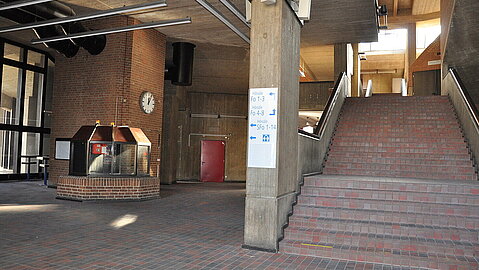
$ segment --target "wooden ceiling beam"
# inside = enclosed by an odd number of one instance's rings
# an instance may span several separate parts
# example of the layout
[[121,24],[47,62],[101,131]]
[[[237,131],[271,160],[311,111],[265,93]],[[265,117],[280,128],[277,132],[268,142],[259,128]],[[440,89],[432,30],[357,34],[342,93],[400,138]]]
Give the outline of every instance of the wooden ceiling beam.
[[423,21],[435,19],[440,18],[440,12],[434,12],[432,13],[420,15],[412,15],[398,16],[388,17],[388,24],[389,28],[400,28],[409,24],[414,23],[421,21]]
[[397,16],[398,14],[398,12],[399,0],[393,0],[393,16]]

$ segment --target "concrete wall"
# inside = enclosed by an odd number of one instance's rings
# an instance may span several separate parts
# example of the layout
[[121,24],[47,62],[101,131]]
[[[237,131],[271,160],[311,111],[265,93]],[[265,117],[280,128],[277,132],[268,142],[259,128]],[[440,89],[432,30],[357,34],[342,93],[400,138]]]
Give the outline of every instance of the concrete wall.
[[326,104],[331,93],[331,90],[334,86],[334,82],[301,82],[300,85],[299,102],[299,106],[300,110],[316,110],[323,111]]
[[[55,138],[71,138],[82,125],[94,125],[96,120],[100,120],[102,124],[109,124],[116,121],[116,125],[128,125],[135,127],[142,128],[152,143],[151,174],[156,175],[158,164],[156,160],[160,154],[158,142],[161,134],[162,118],[163,82],[165,54],[165,36],[155,30],[141,30],[137,31],[108,35],[106,48],[100,55],[92,56],[82,49],[74,58],[65,58],[59,55],[55,55],[56,63],[53,94],[53,106],[51,144],[50,153],[55,154]],[[142,91],[149,91],[154,94],[156,101],[156,108],[152,114],[147,115],[142,112],[139,105],[139,98]],[[95,28],[100,28],[130,25],[138,22],[123,16],[110,19],[96,21],[89,26]],[[50,180],[54,186],[60,175],[68,174],[68,161],[51,159]]]
[[[247,104],[249,57],[249,52],[247,48],[196,43],[192,85],[186,87],[174,86],[169,81],[165,81],[165,92],[164,129],[162,149],[162,183],[170,184],[177,180],[192,179],[199,180],[200,170],[201,140],[224,140],[226,145],[225,181],[246,181],[246,146]],[[192,117],[192,114],[217,115],[222,115],[227,117],[214,118],[206,117]],[[167,66],[172,58],[172,48],[169,42],[167,54]],[[203,134],[230,135],[226,138],[215,136],[199,136],[190,134]],[[240,116],[243,118],[233,118],[227,116]]]
[[368,79],[373,81],[373,94],[376,93],[392,93],[393,85],[393,79],[396,78],[403,78],[404,74],[404,70],[402,69],[398,69],[397,72],[393,73],[370,74],[363,74],[362,77],[363,83],[363,87],[367,86]]
[[443,88],[443,93],[449,96],[454,106],[457,115],[461,123],[463,131],[468,142],[471,151],[475,160],[476,164],[479,157],[479,128],[476,124],[476,121],[471,114],[467,105],[451,72],[443,80],[442,84]]
[[[444,55],[443,56],[443,77],[446,76],[448,67],[452,67],[456,68],[468,92],[476,105],[479,105],[479,47],[476,45],[479,44],[479,16],[476,14],[479,9],[479,1],[475,0],[456,0],[452,14],[451,24],[448,32],[447,23],[443,26],[442,33],[448,36]],[[443,20],[447,20],[449,14],[445,13]]]

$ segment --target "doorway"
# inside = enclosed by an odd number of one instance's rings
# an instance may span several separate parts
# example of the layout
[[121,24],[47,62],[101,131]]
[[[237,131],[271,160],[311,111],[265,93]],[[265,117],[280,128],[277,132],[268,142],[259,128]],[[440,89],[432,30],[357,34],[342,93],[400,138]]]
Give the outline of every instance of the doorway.
[[225,141],[206,140],[202,140],[201,143],[201,153],[200,176],[200,181],[205,182],[224,182],[225,174]]
[[429,70],[431,71],[426,71],[414,72],[413,74],[414,96],[419,96],[440,95],[441,93],[441,81],[440,83],[441,77],[440,70]]

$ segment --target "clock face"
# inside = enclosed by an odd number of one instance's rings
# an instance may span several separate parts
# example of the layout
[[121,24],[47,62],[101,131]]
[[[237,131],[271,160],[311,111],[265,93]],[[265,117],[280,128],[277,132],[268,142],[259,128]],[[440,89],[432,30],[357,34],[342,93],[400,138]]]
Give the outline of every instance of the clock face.
[[140,101],[140,106],[144,113],[149,114],[153,112],[155,105],[155,100],[153,94],[150,92],[144,92],[141,94]]

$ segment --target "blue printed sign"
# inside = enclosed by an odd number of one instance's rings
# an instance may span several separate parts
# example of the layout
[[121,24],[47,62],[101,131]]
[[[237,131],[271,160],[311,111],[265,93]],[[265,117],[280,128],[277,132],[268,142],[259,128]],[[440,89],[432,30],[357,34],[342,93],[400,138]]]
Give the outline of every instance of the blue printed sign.
[[276,150],[278,111],[277,106],[278,88],[250,88],[249,99],[248,150],[248,167],[265,168],[276,168]]

